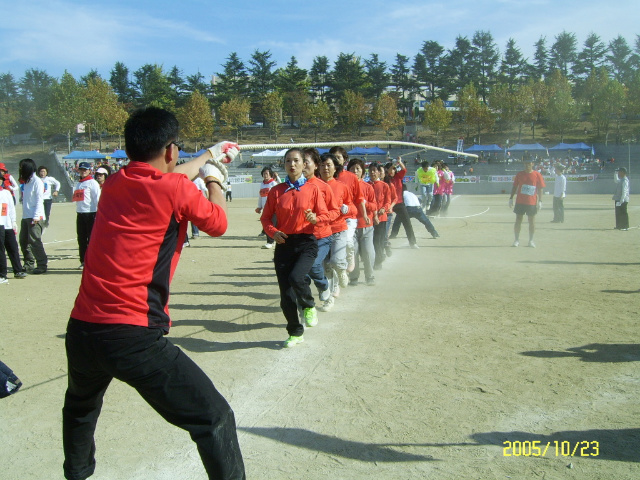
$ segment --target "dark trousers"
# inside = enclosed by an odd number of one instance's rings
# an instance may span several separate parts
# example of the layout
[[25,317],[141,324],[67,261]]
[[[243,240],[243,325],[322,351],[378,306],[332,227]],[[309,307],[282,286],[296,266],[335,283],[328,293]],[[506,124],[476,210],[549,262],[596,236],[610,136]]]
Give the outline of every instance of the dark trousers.
[[33,267],[35,263],[38,268],[47,269],[48,259],[41,238],[42,234],[43,224],[41,221],[32,225],[32,219],[22,219],[20,227],[19,238],[20,247],[22,251],[25,266]]
[[431,205],[427,213],[427,215],[434,215],[438,214],[441,208],[442,204],[442,194],[435,194],[432,200]]
[[[406,207],[404,203],[397,203],[393,208],[393,210],[396,215],[389,238],[395,238],[398,234],[401,223],[403,226],[410,244],[410,245],[414,245],[416,242],[415,234],[414,233]],[[434,198],[435,201],[435,195]]]
[[563,198],[553,196],[553,210],[554,214],[553,221],[556,222],[564,222],[564,211]]
[[308,234],[290,234],[283,244],[276,243],[274,255],[274,264],[281,297],[280,305],[287,322],[287,331],[290,336],[302,336],[305,327],[300,323],[298,312],[298,305],[302,308],[310,308],[316,306],[310,288],[310,279],[308,275],[318,254],[318,245],[315,236]]
[[87,213],[77,213],[77,220],[76,224],[77,230],[77,236],[79,251],[80,263],[84,263],[86,251],[90,240],[91,233],[95,220],[96,212],[91,212]]
[[384,248],[386,244],[386,240],[387,222],[385,221],[378,224],[379,225],[374,225],[373,241],[374,243],[375,259],[374,266],[380,266],[386,257]]
[[7,250],[6,251],[13,270],[14,274],[25,271],[22,266],[20,258],[20,253],[14,230],[12,229],[6,229],[5,227],[3,236],[1,234],[3,245],[3,251]]
[[421,207],[406,207],[408,214],[410,218],[415,218],[423,224],[431,235],[435,237],[438,235],[432,223],[428,218],[423,211]]
[[43,201],[45,213],[45,226],[49,226],[51,210],[51,208],[53,200],[51,199],[46,199]]
[[[167,421],[187,431],[196,444],[203,463],[210,479],[245,479],[244,466],[238,442],[233,411],[205,373],[186,355],[164,337],[161,329],[124,325],[100,325],[69,319],[65,341],[68,363],[68,384],[63,411],[63,446],[65,458],[63,466],[65,478],[72,480],[82,480],[93,474],[95,467],[95,450],[94,433],[105,393],[112,379],[116,378],[131,386]],[[139,448],[149,448],[150,459],[155,454],[153,438]]]
[[629,229],[629,219],[627,210],[628,202],[623,202],[618,206],[617,204],[615,207],[615,218],[616,224],[615,229]]
[[7,261],[4,244],[5,242],[5,227],[2,225],[0,225],[0,277],[7,277]]

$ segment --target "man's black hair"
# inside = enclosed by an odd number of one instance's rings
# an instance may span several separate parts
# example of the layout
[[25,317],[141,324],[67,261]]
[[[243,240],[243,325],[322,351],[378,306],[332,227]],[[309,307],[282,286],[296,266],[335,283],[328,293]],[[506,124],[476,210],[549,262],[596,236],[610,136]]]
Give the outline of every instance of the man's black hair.
[[155,107],[144,107],[133,112],[125,124],[124,133],[127,155],[131,160],[146,162],[157,156],[171,142],[178,139],[179,125],[177,119],[174,114],[166,110]]

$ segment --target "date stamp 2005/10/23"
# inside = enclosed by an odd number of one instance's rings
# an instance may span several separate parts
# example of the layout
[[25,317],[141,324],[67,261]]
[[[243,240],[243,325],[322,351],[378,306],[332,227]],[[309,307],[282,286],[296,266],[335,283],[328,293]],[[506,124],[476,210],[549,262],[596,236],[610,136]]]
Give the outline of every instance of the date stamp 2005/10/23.
[[555,441],[507,441],[503,442],[503,456],[524,457],[543,457],[547,456],[564,457],[571,457],[575,456],[586,457],[597,457],[600,453],[599,441],[582,441],[574,442],[553,440]]

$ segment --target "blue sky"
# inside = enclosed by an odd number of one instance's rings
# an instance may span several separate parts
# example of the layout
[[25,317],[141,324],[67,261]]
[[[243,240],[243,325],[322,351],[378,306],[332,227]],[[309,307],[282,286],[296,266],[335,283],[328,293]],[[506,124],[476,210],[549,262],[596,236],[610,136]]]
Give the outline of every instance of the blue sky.
[[311,2],[302,0],[232,1],[181,0],[169,2],[162,0],[95,0],[91,2],[64,0],[0,0],[0,9],[3,19],[0,26],[0,73],[11,72],[18,80],[28,68],[39,68],[58,78],[66,69],[77,78],[95,69],[107,80],[116,61],[122,62],[133,72],[146,63],[162,64],[167,71],[176,64],[186,76],[200,71],[207,78],[222,70],[222,65],[230,53],[235,51],[246,64],[254,50],[269,50],[278,67],[283,66],[294,55],[302,68],[310,68],[314,57],[325,54],[332,63],[340,52],[353,53],[367,59],[374,52],[391,66],[397,52],[413,58],[425,40],[436,40],[447,49],[453,46],[457,35],[472,37],[476,30],[490,30],[502,53],[508,38],[513,37],[525,56],[532,57],[534,42],[546,35],[548,47],[563,30],[577,34],[579,50],[589,32],[596,32],[606,43],[621,34],[633,48],[639,30],[640,2],[636,0],[599,1],[593,0],[461,0],[436,1],[394,0],[328,0]]

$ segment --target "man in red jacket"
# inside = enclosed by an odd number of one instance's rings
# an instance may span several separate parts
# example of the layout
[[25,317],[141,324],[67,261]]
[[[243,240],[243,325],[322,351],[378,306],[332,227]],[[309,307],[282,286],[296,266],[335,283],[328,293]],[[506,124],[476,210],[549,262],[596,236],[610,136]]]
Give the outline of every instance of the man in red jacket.
[[[178,167],[178,122],[173,114],[159,108],[149,107],[134,112],[125,125],[126,150],[131,162],[105,182],[86,257],[80,289],[67,328],[68,387],[63,410],[64,473],[66,479],[85,479],[93,474],[95,467],[95,449],[94,434],[104,395],[112,379],[116,378],[132,386],[167,421],[188,431],[196,444],[209,478],[245,479],[244,466],[238,443],[233,411],[206,374],[178,348],[165,338],[171,323],[168,310],[169,286],[178,262],[189,220],[208,235],[219,236],[226,231],[227,221],[223,187],[227,170],[220,161],[224,153],[232,159],[238,152],[236,143],[224,142],[216,145],[195,160]],[[207,186],[208,198],[204,197],[191,180],[199,173]]]

